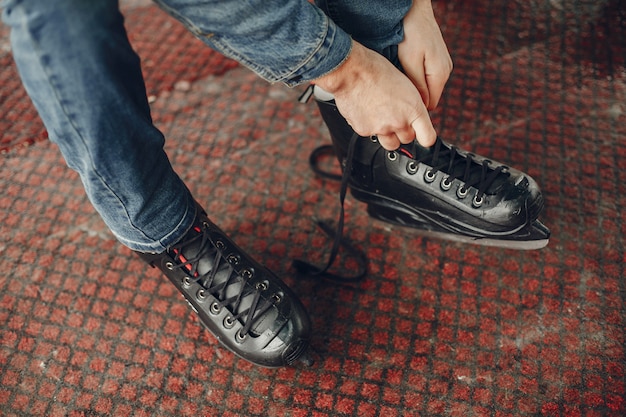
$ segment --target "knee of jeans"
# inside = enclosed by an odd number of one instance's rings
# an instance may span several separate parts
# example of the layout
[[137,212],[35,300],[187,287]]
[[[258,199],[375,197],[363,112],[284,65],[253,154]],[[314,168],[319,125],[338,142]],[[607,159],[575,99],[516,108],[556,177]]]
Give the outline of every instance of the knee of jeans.
[[374,50],[381,52],[390,45],[399,43],[402,39],[402,22],[411,5],[411,0],[391,0],[383,2],[379,0],[315,0],[316,5],[326,13],[338,26],[349,34],[357,41]]

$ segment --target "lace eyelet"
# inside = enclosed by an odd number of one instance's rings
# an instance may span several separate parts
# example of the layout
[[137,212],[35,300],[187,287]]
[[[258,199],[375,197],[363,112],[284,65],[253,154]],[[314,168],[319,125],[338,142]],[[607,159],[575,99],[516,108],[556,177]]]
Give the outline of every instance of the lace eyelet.
[[414,161],[409,161],[406,166],[406,168],[407,172],[411,175],[414,175],[418,170],[418,164]]
[[272,295],[271,299],[274,304],[279,304],[282,300],[282,294],[278,293],[276,293]]
[[263,291],[267,290],[268,286],[268,283],[265,281],[261,282],[256,283],[255,288],[259,291]]
[[463,184],[460,184],[457,190],[457,197],[460,199],[462,199],[466,197],[469,192],[469,189],[465,189]]
[[204,289],[202,288],[200,288],[196,293],[196,298],[200,301],[204,301],[207,297]]
[[241,271],[241,276],[246,279],[251,279],[253,275],[253,271],[247,268]]
[[433,171],[430,169],[429,169],[425,171],[424,175],[424,179],[427,183],[431,183],[435,180],[436,176],[437,173]]
[[191,286],[192,281],[189,276],[186,276],[182,278],[181,282],[184,287],[188,287]]
[[235,336],[235,341],[239,343],[243,343],[247,338],[247,335],[243,335],[242,336],[241,331],[238,331]]
[[472,202],[472,204],[475,208],[479,208],[484,203],[484,199],[483,196],[478,197],[478,194],[476,194],[473,199]]
[[227,329],[231,329],[233,328],[235,324],[235,320],[230,316],[226,316],[223,321],[223,326]]
[[240,259],[239,256],[238,256],[234,254],[229,254],[226,259],[227,259],[228,262],[233,265],[237,265],[238,264]]
[[174,263],[170,261],[169,261],[165,263],[165,267],[170,270],[173,270],[174,266]]
[[441,180],[440,185],[441,189],[445,191],[449,191],[452,186],[452,181],[449,181],[450,176],[446,176]]
[[220,250],[224,250],[225,249],[225,245],[221,240],[217,240],[215,243],[216,248]]
[[370,135],[370,139],[373,143],[377,143],[378,141],[378,139],[376,135],[372,135],[371,137]]
[[388,159],[391,161],[395,161],[397,158],[397,153],[394,151],[389,151],[387,154]]
[[217,315],[221,312],[222,307],[216,302],[212,302],[209,308],[210,313]]

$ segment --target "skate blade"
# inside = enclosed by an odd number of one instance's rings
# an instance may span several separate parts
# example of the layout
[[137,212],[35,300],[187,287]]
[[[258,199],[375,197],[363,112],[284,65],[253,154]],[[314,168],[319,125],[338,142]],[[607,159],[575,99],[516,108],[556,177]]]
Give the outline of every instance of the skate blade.
[[429,237],[462,243],[501,248],[519,250],[536,250],[546,247],[549,242],[550,234],[549,229],[538,220],[536,220],[524,227],[510,234],[493,236],[492,237],[467,235],[446,230],[436,230],[432,224],[419,218],[414,214],[400,216],[398,211],[392,210],[384,210],[382,206],[377,206],[374,210],[372,206],[368,206],[368,212],[372,217],[385,222],[409,228],[416,231],[421,236]]
[[547,246],[549,242],[550,231],[539,221],[537,220],[526,227],[511,235],[506,236],[506,238],[500,237],[496,238],[476,237],[462,235],[451,233],[441,232],[413,227],[411,228],[422,236],[457,242],[483,246],[517,250],[536,250],[541,249]]

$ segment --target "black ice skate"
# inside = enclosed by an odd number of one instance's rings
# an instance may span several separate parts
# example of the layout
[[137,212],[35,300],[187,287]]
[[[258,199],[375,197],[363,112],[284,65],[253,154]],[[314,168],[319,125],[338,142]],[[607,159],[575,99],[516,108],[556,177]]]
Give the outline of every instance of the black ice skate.
[[199,210],[193,227],[179,242],[163,253],[157,254],[139,253],[140,257],[163,272],[182,294],[203,324],[222,344],[237,355],[255,364],[267,367],[277,367],[294,364],[298,360],[309,362],[307,354],[311,330],[310,319],[299,299],[279,278],[252,259],[234,243]]
[[417,229],[424,234],[456,241],[515,249],[540,249],[548,244],[550,231],[537,219],[544,206],[544,199],[535,181],[527,174],[480,156],[460,150],[438,138],[436,144],[430,148],[424,148],[416,142],[393,151],[386,151],[375,139],[357,136],[338,110],[333,100],[325,100],[315,97],[322,116],[330,131],[334,150],[343,168],[351,140],[356,141],[349,176],[349,187],[353,196],[358,200],[367,203],[368,212],[372,217],[391,223]]

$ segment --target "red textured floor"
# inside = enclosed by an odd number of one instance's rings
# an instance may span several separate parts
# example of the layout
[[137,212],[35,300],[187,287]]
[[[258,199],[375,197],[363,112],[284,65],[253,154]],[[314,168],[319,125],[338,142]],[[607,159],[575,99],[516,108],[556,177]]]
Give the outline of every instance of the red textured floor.
[[369,255],[369,276],[357,286],[341,286],[295,276],[290,260],[303,257],[321,262],[330,244],[315,228],[313,218],[336,218],[338,185],[315,178],[306,165],[309,151],[326,140],[327,132],[313,104],[301,105],[295,101],[301,91],[272,86],[204,49],[154,6],[135,1],[126,6],[128,29],[142,56],[156,122],[169,139],[167,148],[174,165],[214,220],[242,246],[285,279],[300,296],[314,319],[316,365],[276,370],[261,369],[236,358],[216,344],[169,283],[116,242],[86,200],[77,176],[66,168],[55,147],[43,139],[43,129],[14,77],[5,27],[0,30],[0,92],[2,161],[0,180],[0,416],[387,416],[626,416],[625,289],[626,176],[626,16],[621,1],[507,1],[437,1],[436,9],[456,67],[434,120],[442,137],[531,173],[542,186],[548,205],[542,218],[554,234],[547,249],[523,252],[467,246],[429,239],[370,219],[361,204],[348,197],[346,235]]

